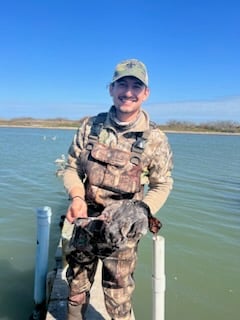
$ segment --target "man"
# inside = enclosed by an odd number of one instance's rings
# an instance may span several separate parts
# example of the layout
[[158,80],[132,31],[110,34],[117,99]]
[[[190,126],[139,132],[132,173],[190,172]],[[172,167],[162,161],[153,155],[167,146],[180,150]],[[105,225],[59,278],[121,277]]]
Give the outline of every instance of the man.
[[[68,257],[69,266],[67,275],[70,287],[68,320],[83,319],[86,308],[89,301],[90,291],[99,258],[103,261],[103,278],[102,282],[106,307],[111,319],[131,320],[131,299],[134,288],[134,281],[132,276],[135,269],[137,257],[137,248],[139,240],[147,231],[146,225],[150,223],[152,216],[162,207],[169,195],[173,182],[171,177],[172,163],[172,154],[165,134],[158,129],[156,125],[150,122],[148,114],[142,109],[142,103],[147,100],[149,93],[147,69],[143,63],[135,59],[121,61],[116,67],[109,89],[113,104],[108,113],[102,113],[95,117],[88,117],[83,119],[70,147],[66,169],[64,175],[64,184],[71,201],[66,217],[69,222],[86,221],[89,216],[97,217],[101,223],[90,228],[87,221],[85,225],[88,230],[84,233],[85,227],[80,223],[80,230],[74,234],[75,248]],[[148,191],[144,190],[144,185],[148,185]],[[158,230],[153,227],[153,233]]]

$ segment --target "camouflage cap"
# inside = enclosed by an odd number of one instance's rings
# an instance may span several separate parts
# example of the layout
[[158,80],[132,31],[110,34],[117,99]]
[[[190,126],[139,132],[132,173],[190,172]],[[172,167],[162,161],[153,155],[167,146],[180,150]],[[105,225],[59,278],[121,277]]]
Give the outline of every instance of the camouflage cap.
[[148,76],[146,66],[140,61],[136,59],[130,59],[122,61],[118,64],[117,65],[114,72],[113,78],[111,83],[112,83],[121,78],[127,76],[131,76],[135,77],[141,81],[147,86],[148,86]]

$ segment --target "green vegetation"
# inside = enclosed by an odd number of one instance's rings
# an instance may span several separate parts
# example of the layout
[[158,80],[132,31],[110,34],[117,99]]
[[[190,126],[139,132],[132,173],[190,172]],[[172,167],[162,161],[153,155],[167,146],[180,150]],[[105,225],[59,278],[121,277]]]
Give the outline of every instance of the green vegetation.
[[162,130],[167,131],[177,131],[198,132],[208,132],[235,133],[240,133],[240,124],[239,122],[227,121],[222,121],[206,122],[197,124],[192,122],[180,121],[173,121],[175,120],[167,122],[168,123],[164,125],[159,126]]
[[27,118],[13,118],[9,120],[1,119],[0,120],[0,126],[9,126],[30,127],[42,127],[65,128],[63,127],[69,128],[73,128],[78,126],[79,121],[75,120],[70,120],[61,118],[47,119],[36,119],[29,117],[25,117]]
[[[178,121],[172,120],[158,127],[164,131],[189,132],[202,132],[215,133],[213,132],[222,133],[236,133],[240,134],[240,123],[231,121],[220,121],[200,123],[198,124],[192,122],[182,121]],[[24,127],[63,128],[74,128],[78,127],[80,120],[70,120],[62,118],[48,119],[36,119],[28,117],[26,118],[15,118],[7,120],[5,119],[0,119],[0,126],[15,126]]]

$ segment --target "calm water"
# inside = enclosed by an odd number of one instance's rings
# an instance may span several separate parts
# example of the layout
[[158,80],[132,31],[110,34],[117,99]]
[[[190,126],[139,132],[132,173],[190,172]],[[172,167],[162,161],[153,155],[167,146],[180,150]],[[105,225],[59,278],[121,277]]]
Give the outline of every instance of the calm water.
[[[166,272],[167,280],[166,303],[166,320],[239,320],[240,271],[240,136],[168,134],[174,153],[174,176],[175,182],[174,189],[167,203],[159,216],[164,226],[161,232],[166,241]],[[49,269],[54,266],[54,254],[60,232],[58,227],[59,217],[65,213],[68,203],[61,179],[55,176],[56,167],[54,160],[66,153],[74,132],[70,130],[0,128],[0,152],[1,156],[0,179],[0,269],[0,320],[27,320],[32,311],[33,303],[34,272],[36,241],[36,207],[51,206],[53,214],[52,218]],[[149,233],[141,243],[139,250],[139,261],[135,276],[137,285],[134,297],[134,309],[137,320],[151,320],[151,303],[152,299],[151,284],[152,239]]]

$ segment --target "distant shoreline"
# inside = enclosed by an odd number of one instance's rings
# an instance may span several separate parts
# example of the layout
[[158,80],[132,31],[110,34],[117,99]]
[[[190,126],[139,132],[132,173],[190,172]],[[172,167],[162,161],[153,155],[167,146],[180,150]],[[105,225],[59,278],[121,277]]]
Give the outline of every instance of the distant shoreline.
[[[240,134],[240,132],[235,132],[237,133],[231,132],[211,131],[201,131],[181,130],[175,130],[160,128],[160,130],[166,133],[183,134],[192,134],[219,135],[226,135],[224,136],[230,135],[235,136],[233,135],[239,136]],[[38,125],[40,126],[34,125],[6,125],[0,124],[0,128],[17,128],[36,129],[53,129],[62,130],[76,130],[78,129],[77,125],[76,127],[54,126],[44,126]]]

